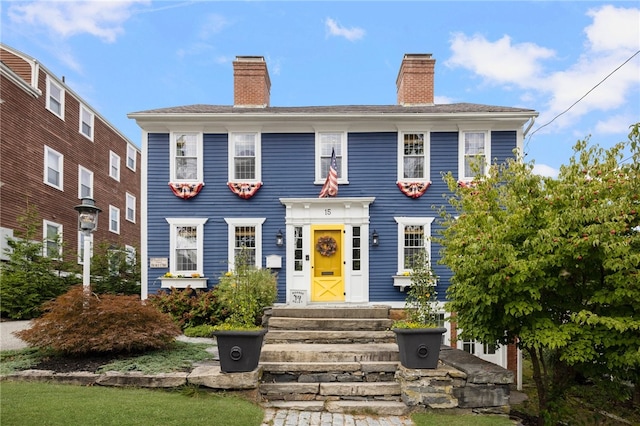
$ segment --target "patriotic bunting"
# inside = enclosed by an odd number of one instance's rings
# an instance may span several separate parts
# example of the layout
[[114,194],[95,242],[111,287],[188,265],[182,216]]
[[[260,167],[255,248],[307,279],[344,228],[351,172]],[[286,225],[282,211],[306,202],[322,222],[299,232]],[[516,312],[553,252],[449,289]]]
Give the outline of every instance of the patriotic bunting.
[[201,182],[197,183],[179,183],[169,182],[168,184],[175,195],[180,198],[184,199],[188,199],[196,196],[200,191],[205,184]]
[[257,191],[261,187],[262,183],[261,182],[253,183],[242,183],[228,182],[228,186],[230,190],[241,198],[246,199],[251,198]]
[[398,187],[402,193],[411,198],[419,198],[424,194],[431,184],[431,182],[397,182]]

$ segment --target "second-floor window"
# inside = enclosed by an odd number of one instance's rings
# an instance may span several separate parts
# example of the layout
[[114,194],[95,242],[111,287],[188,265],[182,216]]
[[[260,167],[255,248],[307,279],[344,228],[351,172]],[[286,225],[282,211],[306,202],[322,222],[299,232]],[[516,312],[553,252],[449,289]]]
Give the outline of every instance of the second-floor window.
[[115,153],[111,151],[110,152],[110,157],[109,176],[114,179],[118,181],[120,181],[120,157]]
[[260,142],[260,135],[257,133],[231,133],[229,139],[230,142],[229,149],[230,156],[229,161],[229,182],[235,182],[255,183],[261,180]]
[[114,206],[109,206],[109,231],[118,234],[120,233],[120,209]]
[[203,182],[202,133],[190,132],[174,132],[172,135],[172,140],[170,152],[171,157],[171,171],[170,182]]
[[399,173],[398,180],[408,182],[426,182],[430,181],[429,146],[428,133],[416,132],[400,132],[399,155]]
[[131,194],[127,193],[126,194],[126,220],[135,223],[136,209],[136,197]]
[[62,226],[63,225],[45,220],[44,219],[43,224],[44,256],[52,258],[59,258],[62,254]]
[[490,155],[490,146],[488,133],[483,131],[466,131],[461,133],[460,141],[459,176],[459,180],[471,180],[478,176],[484,176],[488,170]]
[[79,170],[78,183],[79,181],[78,190],[78,198],[93,198],[93,172],[79,165]]
[[63,160],[64,158],[62,154],[46,146],[44,148],[44,183],[63,191]]
[[84,106],[85,105],[80,104],[80,118],[79,129],[80,133],[87,137],[88,139],[93,140],[94,136],[94,113]]
[[64,118],[65,92],[63,88],[47,75],[46,82],[47,95],[46,102],[46,108],[53,113],[62,119]]
[[338,182],[344,184],[348,183],[347,170],[347,136],[345,132],[320,132],[316,134],[316,163],[315,184],[324,184],[330,168],[332,152],[335,152],[338,178]]

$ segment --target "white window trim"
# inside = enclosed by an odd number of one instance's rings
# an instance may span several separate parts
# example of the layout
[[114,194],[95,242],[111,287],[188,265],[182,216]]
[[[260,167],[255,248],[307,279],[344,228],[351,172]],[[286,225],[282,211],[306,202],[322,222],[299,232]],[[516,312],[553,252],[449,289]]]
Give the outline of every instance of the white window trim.
[[[233,132],[229,133],[228,142],[228,182],[249,183],[261,183],[261,132],[252,132],[248,131],[246,132]],[[254,135],[255,149],[255,175],[254,179],[249,179],[241,180],[235,179],[235,164],[234,160],[235,156],[235,135]]]
[[[191,274],[196,273],[203,275],[204,243],[204,225],[208,220],[208,218],[164,218],[170,224],[169,243],[170,248],[169,263],[169,271],[174,275],[183,275],[191,276]],[[176,259],[174,254],[176,247],[176,235],[175,228],[179,226],[195,226],[197,234],[197,263],[198,267],[196,271],[180,271],[176,269]]]
[[397,253],[398,269],[397,275],[403,275],[404,272],[411,272],[411,269],[405,267],[404,250],[404,227],[408,225],[422,225],[424,228],[424,242],[429,261],[431,260],[431,225],[435,218],[433,217],[394,217],[394,219],[398,225],[398,238],[397,245],[398,249]]
[[[430,163],[430,150],[431,146],[430,139],[430,132],[425,130],[418,130],[414,131],[399,131],[398,134],[397,165],[398,174],[397,176],[398,182],[425,182],[423,183],[431,182]],[[404,178],[404,134],[423,134],[425,146],[424,145],[425,177],[420,179],[412,178]]]
[[458,159],[458,180],[460,181],[469,182],[474,180],[477,176],[465,176],[465,148],[464,133],[483,133],[485,136],[485,175],[488,173],[491,161],[491,132],[486,130],[476,130],[466,129],[464,130],[460,130],[459,134]]
[[[79,111],[79,133],[85,137],[92,141],[94,140],[94,131],[95,115],[93,111],[81,103],[80,102]],[[86,135],[83,131],[82,127],[83,123],[83,111],[85,111],[89,114],[90,118],[90,135]]]
[[[136,201],[137,201],[135,196],[127,192],[126,195],[126,206],[125,219],[130,222],[135,223],[136,223],[135,217],[137,212],[136,209]],[[130,208],[132,206],[131,210],[133,210],[133,217],[131,220],[128,216],[128,212]]]
[[50,221],[43,219],[43,225],[42,229],[43,235],[43,253],[45,257],[48,257],[48,249],[47,245],[48,239],[47,230],[48,226],[52,226],[57,228],[58,242],[58,256],[51,258],[58,259],[62,257],[63,228],[63,225],[55,222]]
[[[78,245],[78,249],[77,253],[78,257],[77,263],[83,266],[84,262],[84,252],[83,254],[84,246],[84,239],[86,235],[84,232],[78,230],[77,235],[78,233],[77,241]],[[93,257],[93,241],[94,243],[93,233],[90,233],[88,237],[90,242],[90,257]]]
[[82,178],[83,170],[89,174],[89,180],[88,185],[90,189],[88,197],[93,199],[94,187],[94,173],[88,169],[80,165],[78,167],[78,198],[81,199],[85,197],[82,194]]
[[[137,163],[137,151],[133,146],[129,145],[127,147],[127,154],[126,167],[135,172],[136,171]],[[133,159],[133,167],[129,167],[129,159]]]
[[341,169],[339,172],[338,184],[348,184],[348,133],[345,131],[339,131],[323,130],[321,131],[316,131],[315,136],[315,179],[314,184],[320,185],[324,184],[326,180],[326,176],[321,176],[321,134],[341,134],[342,156]]
[[[109,219],[108,217],[109,224],[108,229],[109,227],[109,232],[120,234],[121,221],[120,220],[120,209],[114,206],[110,205],[109,208]],[[117,216],[117,229],[113,229],[112,226],[112,214],[116,214]]]
[[[192,131],[174,131],[170,133],[170,182],[187,183],[195,183],[204,182],[203,163],[203,136],[202,132]],[[197,156],[197,176],[195,180],[177,179],[175,174],[176,168],[176,148],[175,139],[178,134],[196,134]]]
[[[44,171],[43,182],[50,186],[58,189],[63,191],[64,171],[64,155],[53,149],[45,145],[44,148]],[[57,168],[60,174],[60,180],[59,185],[56,186],[48,181],[48,171],[49,165],[48,156],[49,152],[55,153],[58,157],[58,161]]]
[[262,268],[262,224],[265,222],[266,218],[223,218],[228,225],[228,261],[230,270],[234,268],[235,254],[235,228],[239,226],[254,226],[256,234],[255,249],[255,266],[258,268]]
[[[63,120],[65,116],[65,89],[51,78],[48,74],[46,77],[46,108],[52,113]],[[56,86],[60,91],[60,97],[59,101],[61,105],[61,110],[59,114],[51,108],[50,99],[51,98],[50,89],[51,85]]]
[[[120,161],[121,159],[119,155],[112,151],[110,151],[109,160],[109,176],[119,182],[120,180],[120,168],[121,166]],[[117,176],[116,176],[112,173],[114,166],[115,163],[117,166]]]

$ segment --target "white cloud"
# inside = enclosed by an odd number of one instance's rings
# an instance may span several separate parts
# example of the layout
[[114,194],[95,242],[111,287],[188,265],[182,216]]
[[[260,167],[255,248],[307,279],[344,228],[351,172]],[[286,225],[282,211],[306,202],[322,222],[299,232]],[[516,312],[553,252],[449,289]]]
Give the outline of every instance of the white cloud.
[[557,178],[559,171],[556,169],[550,166],[543,164],[534,164],[534,166],[532,172],[534,174],[546,177]]
[[354,41],[363,38],[366,32],[362,29],[357,27],[347,28],[341,26],[338,22],[331,18],[327,18],[325,21],[325,25],[328,35],[335,36],[343,37],[350,41]]
[[637,50],[640,43],[640,9],[626,8],[617,8],[611,5],[606,5],[598,9],[592,9],[586,14],[593,18],[593,24],[584,29],[592,49],[594,52],[615,50],[620,49],[628,49],[632,53]]
[[99,38],[108,43],[115,42],[118,36],[124,33],[123,25],[134,12],[133,6],[139,3],[150,4],[149,0],[131,0],[129,1],[89,1],[57,2],[43,1],[12,3],[8,11],[9,18],[15,23],[23,25],[28,25],[34,28],[45,28],[56,37],[67,38],[81,34],[89,34]]
[[200,29],[200,35],[199,33],[201,39],[208,39],[212,36],[221,32],[231,24],[224,16],[217,14],[211,14],[206,17],[205,22]]
[[638,121],[638,117],[634,117],[630,114],[620,114],[618,115],[610,116],[605,120],[601,120],[596,123],[595,127],[595,131],[599,134],[622,134],[627,135],[629,132],[629,126],[630,124]]

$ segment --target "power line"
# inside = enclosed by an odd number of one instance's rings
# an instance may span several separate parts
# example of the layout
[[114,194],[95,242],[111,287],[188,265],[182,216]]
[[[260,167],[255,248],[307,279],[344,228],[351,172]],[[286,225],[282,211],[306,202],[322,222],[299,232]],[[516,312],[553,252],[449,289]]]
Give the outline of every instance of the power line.
[[[612,71],[599,82],[588,91],[580,98],[565,110],[558,114],[552,119],[543,125],[534,130],[527,138],[527,142],[525,146],[525,151],[526,151],[529,144],[534,134],[543,128],[551,124],[558,118],[570,110],[600,85],[621,68],[627,63],[640,53],[640,50],[638,50],[626,60]],[[525,153],[525,157],[527,154]]]

